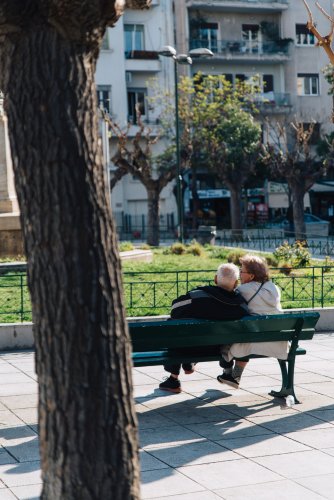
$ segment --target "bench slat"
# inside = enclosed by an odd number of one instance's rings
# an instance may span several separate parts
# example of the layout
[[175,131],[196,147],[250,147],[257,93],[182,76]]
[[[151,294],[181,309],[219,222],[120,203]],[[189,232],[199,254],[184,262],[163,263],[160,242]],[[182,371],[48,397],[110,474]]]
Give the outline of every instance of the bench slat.
[[129,329],[134,351],[160,350],[170,348],[227,344],[243,342],[261,342],[285,340],[292,340],[296,326],[297,321],[303,318],[304,322],[303,328],[299,338],[304,341],[312,339],[319,313],[295,313],[293,314],[286,314],[256,317],[252,315],[241,320],[231,321],[194,320],[189,319],[178,320],[129,323]]

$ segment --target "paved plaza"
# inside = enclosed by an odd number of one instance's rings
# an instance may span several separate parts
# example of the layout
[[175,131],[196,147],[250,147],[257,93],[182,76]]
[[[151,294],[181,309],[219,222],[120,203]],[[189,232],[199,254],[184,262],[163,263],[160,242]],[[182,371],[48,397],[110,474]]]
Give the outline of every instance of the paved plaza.
[[[334,333],[316,334],[313,341],[303,342],[309,354],[297,358],[296,377],[296,393],[303,403],[289,408],[284,407],[281,400],[275,400],[267,395],[270,389],[280,387],[280,373],[277,361],[270,359],[251,360],[243,376],[241,390],[231,390],[215,381],[220,370],[217,363],[198,364],[196,374],[182,376],[183,393],[175,395],[162,392],[157,387],[164,374],[162,367],[134,368],[135,393],[141,439],[142,499],[197,500],[231,499],[266,500],[279,498],[283,500],[334,499]],[[0,353],[0,500],[18,499],[31,500],[38,499],[41,487],[39,464],[37,424],[37,387],[34,369],[34,354],[30,351]]]

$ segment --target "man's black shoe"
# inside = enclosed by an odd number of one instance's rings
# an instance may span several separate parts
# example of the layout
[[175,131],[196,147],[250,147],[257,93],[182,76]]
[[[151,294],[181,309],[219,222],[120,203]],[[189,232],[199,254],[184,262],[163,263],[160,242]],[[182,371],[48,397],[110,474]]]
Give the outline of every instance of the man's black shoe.
[[239,382],[238,380],[233,378],[232,375],[231,375],[224,373],[218,376],[217,375],[217,379],[220,383],[224,383],[234,388],[238,389],[239,387]]
[[159,384],[159,388],[162,390],[163,390],[175,393],[180,393],[181,391],[181,385],[179,380],[174,378],[170,376],[170,377],[165,380],[165,381]]

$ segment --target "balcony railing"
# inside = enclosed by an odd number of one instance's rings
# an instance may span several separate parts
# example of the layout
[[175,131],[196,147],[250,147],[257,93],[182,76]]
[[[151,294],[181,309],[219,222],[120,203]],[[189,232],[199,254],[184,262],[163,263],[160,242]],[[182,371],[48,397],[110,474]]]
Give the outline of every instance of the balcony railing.
[[140,50],[135,50],[131,51],[125,51],[125,58],[128,59],[136,59],[157,60],[159,59],[159,55],[156,51]]
[[[217,8],[221,7],[222,8],[226,7],[231,8],[232,5],[235,10],[244,9],[242,10],[252,8],[257,10],[263,8],[268,8],[268,7],[272,10],[277,9],[281,10],[287,8],[288,4],[288,0],[210,0],[210,6]],[[208,7],[208,2],[203,0],[187,0],[188,7]]]
[[211,50],[214,54],[233,57],[234,56],[254,56],[256,57],[261,56],[288,55],[290,42],[286,40],[270,41],[265,41],[261,42],[257,41],[241,40],[224,40],[210,41],[203,39],[190,39],[190,49],[193,49],[201,47],[206,47]]
[[287,93],[267,92],[256,96],[255,102],[261,110],[270,110],[270,109],[274,110],[278,108],[289,108],[291,105],[291,95]]

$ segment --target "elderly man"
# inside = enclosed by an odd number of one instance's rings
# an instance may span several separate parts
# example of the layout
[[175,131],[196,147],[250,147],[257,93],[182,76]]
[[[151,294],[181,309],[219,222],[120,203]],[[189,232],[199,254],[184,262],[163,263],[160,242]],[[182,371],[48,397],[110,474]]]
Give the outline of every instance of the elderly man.
[[[229,320],[237,320],[249,314],[246,302],[237,290],[235,290],[239,277],[239,270],[237,266],[228,263],[219,266],[214,279],[216,286],[204,286],[198,287],[179,297],[172,302],[171,319],[178,319],[192,318],[202,319]],[[175,393],[181,393],[181,386],[179,377],[181,366],[186,374],[194,373],[194,364],[185,364],[165,365],[164,369],[171,374],[164,382],[160,383],[159,388],[163,390]]]

